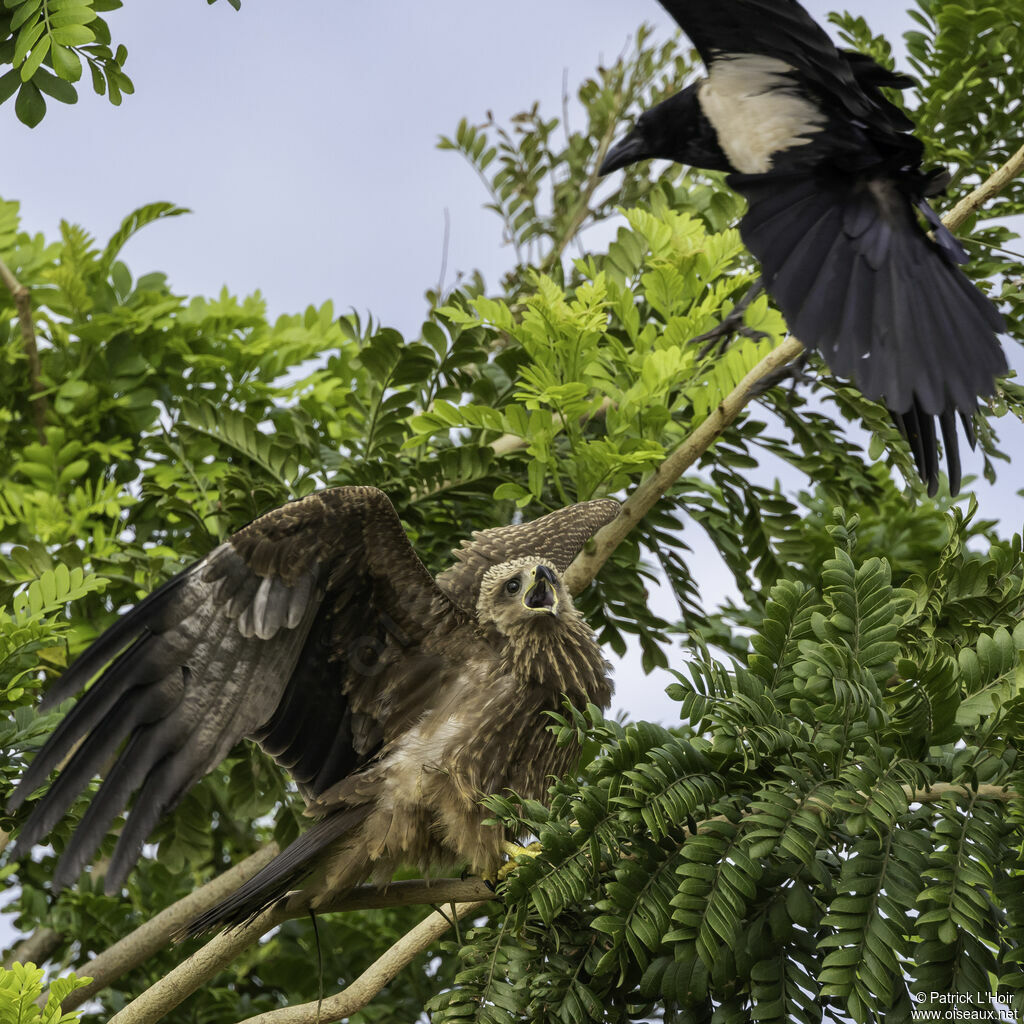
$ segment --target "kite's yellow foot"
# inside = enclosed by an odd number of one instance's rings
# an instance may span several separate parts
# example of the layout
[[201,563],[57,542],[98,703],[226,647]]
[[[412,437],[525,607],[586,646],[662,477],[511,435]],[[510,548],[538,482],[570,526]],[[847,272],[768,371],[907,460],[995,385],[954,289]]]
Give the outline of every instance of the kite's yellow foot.
[[516,857],[523,855],[535,858],[542,850],[539,842],[533,842],[527,848],[508,841],[503,841],[502,849],[510,858],[508,862],[499,869],[497,879],[504,880],[516,867]]
[[507,841],[502,841],[502,850],[511,858],[521,855],[536,857],[541,851],[541,846],[539,842],[535,841],[526,847]]

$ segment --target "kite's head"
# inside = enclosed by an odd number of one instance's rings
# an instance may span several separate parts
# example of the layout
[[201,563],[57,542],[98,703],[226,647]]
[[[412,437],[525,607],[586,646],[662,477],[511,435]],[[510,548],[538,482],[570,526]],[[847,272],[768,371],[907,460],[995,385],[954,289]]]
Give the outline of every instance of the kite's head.
[[507,635],[520,628],[543,622],[548,623],[574,611],[571,599],[555,566],[548,559],[526,556],[490,567],[483,576],[477,607],[477,617],[480,625],[492,625],[501,633]]

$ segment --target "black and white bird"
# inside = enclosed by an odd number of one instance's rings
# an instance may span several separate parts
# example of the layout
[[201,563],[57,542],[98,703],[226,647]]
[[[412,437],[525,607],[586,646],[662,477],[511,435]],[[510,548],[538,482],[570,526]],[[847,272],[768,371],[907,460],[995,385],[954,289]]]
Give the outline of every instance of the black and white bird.
[[763,281],[795,336],[807,347],[818,350],[834,374],[851,379],[868,398],[883,401],[909,442],[918,468],[932,495],[938,487],[937,417],[941,428],[951,493],[958,492],[961,475],[955,420],[958,413],[968,441],[974,447],[973,417],[979,396],[991,395],[1007,364],[996,335],[1005,328],[998,311],[958,268],[968,256],[927,203],[949,181],[946,172],[922,170],[923,144],[910,133],[913,123],[880,92],[882,87],[905,89],[913,80],[886,69],[864,54],[838,49],[796,0],[659,0],[692,41],[707,68],[708,75],[639,116],[634,129],[609,151],[600,169],[602,175],[644,159],[657,157],[728,173],[727,183],[747,199],[749,208],[739,224],[744,243],[761,264]]

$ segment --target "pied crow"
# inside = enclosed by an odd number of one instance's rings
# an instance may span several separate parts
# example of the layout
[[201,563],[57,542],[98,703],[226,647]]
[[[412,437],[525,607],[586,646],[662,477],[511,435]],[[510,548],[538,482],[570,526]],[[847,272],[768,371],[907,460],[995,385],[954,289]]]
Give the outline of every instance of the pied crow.
[[975,446],[973,418],[979,396],[990,395],[1007,364],[996,335],[1005,325],[993,305],[958,268],[967,255],[926,202],[949,182],[945,171],[922,171],[923,144],[909,133],[914,124],[882,94],[881,87],[906,88],[914,80],[883,68],[865,54],[839,50],[796,0],[659,0],[692,41],[708,70],[705,77],[640,115],[633,129],[608,152],[599,172],[604,174],[654,156],[728,174],[726,182],[747,199],[748,208],[739,225],[745,244],[761,264],[763,281],[796,338],[821,354],[833,373],[851,380],[870,399],[883,401],[910,444],[918,469],[932,496],[938,487],[938,454],[934,416],[941,426],[951,493],[958,492],[961,476],[955,420],[958,413],[969,444]]

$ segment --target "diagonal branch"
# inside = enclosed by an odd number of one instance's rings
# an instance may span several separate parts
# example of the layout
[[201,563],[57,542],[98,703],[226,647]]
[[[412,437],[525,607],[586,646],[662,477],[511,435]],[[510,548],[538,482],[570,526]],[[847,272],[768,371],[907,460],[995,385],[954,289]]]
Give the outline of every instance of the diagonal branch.
[[622,505],[616,518],[599,530],[589,550],[582,551],[569,568],[564,579],[571,593],[578,594],[590,583],[618,545],[689,467],[699,459],[740,413],[755,392],[756,387],[765,377],[802,354],[805,349],[797,339],[789,338],[773,350],[756,365],[685,440],[665,458],[652,475],[642,482]]
[[[112,1017],[109,1024],[152,1024],[199,989],[249,947],[255,945],[264,934],[288,920],[308,916],[311,902],[321,893],[303,889],[241,926],[220,933]],[[209,907],[242,882],[237,875],[227,883],[228,872],[192,895],[202,900],[186,907],[191,896],[170,907],[149,924],[160,925],[148,933],[148,924],[126,937],[83,969],[96,976],[98,963],[105,971],[104,977],[68,997],[61,1007],[66,1011],[79,1004],[160,947],[204,906]],[[471,908],[494,898],[491,888],[480,879],[411,880],[395,882],[383,887],[366,885],[320,902],[316,912],[323,913],[413,905],[464,904]],[[275,845],[264,858],[264,850],[242,862],[232,872],[244,867],[248,878],[277,852]],[[99,962],[121,946],[116,959],[119,971]],[[136,959],[134,942],[148,946]],[[209,890],[216,885],[217,900],[211,900]]]
[[221,901],[273,859],[279,849],[276,843],[271,842],[211,881],[165,909],[98,955],[81,970],[81,974],[93,978],[89,984],[69,994],[62,1003],[62,1009],[66,1012],[88,1001],[97,993],[168,945],[173,935],[190,921]]
[[191,995],[248,948],[256,943],[264,933],[284,922],[288,917],[277,907],[272,907],[240,927],[219,934],[110,1018],[108,1024],[153,1024]]
[[[435,911],[404,935],[355,980],[340,992],[319,1002],[294,1005],[248,1018],[241,1024],[327,1024],[350,1016],[367,1005],[396,974],[418,955],[427,949],[453,925],[452,916]],[[454,904],[450,909],[456,921],[482,906],[486,901]]]
[[42,380],[42,374],[32,314],[30,290],[19,282],[4,262],[0,259],[0,279],[10,292],[13,298],[29,366],[29,378],[32,395],[31,401],[37,434],[40,443],[46,444],[45,427],[47,407]]
[[981,206],[1000,192],[1024,171],[1024,144],[1022,147],[980,185],[957,203],[942,219],[946,227],[953,231],[957,229]]
[[[757,392],[757,385],[765,378],[803,353],[804,348],[797,339],[790,337],[759,362],[723,400],[715,410],[677,448],[670,452],[652,475],[642,482],[623,504],[617,517],[596,533],[591,548],[580,553],[567,571],[565,581],[571,593],[578,594],[590,583],[621,541],[691,465],[711,446]],[[997,194],[1024,171],[1024,145],[1013,156],[942,218],[947,228],[953,231],[984,203]]]

